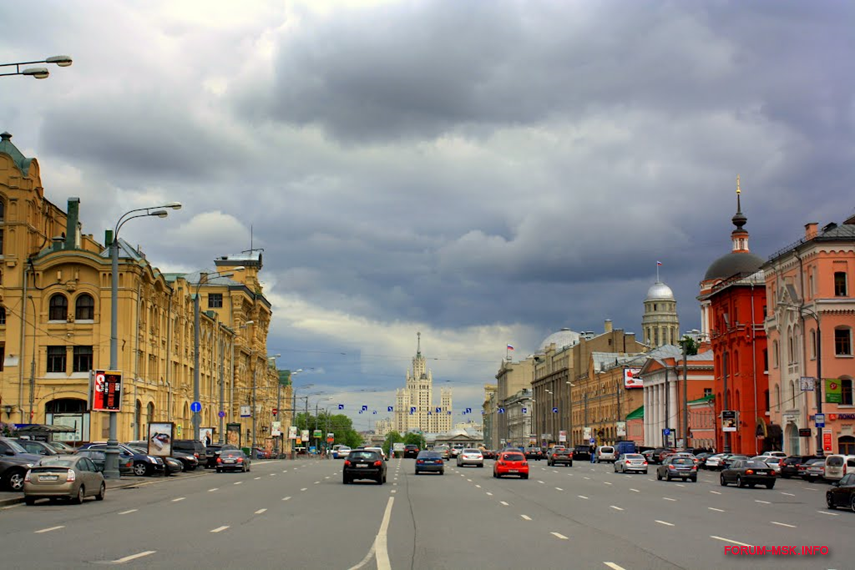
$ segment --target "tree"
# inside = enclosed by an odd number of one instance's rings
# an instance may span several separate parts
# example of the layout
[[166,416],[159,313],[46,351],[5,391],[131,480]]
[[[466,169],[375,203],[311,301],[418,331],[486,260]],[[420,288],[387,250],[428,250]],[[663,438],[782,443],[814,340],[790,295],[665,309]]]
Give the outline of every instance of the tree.
[[387,434],[383,444],[383,449],[387,456],[387,457],[391,457],[392,444],[397,443],[403,442],[404,438],[400,434],[399,432],[393,430]]
[[403,439],[403,442],[408,445],[417,445],[421,449],[426,449],[426,442],[422,434],[418,433],[411,433],[406,434]]
[[688,335],[684,335],[679,343],[683,348],[687,355],[698,355],[699,343],[692,337]]

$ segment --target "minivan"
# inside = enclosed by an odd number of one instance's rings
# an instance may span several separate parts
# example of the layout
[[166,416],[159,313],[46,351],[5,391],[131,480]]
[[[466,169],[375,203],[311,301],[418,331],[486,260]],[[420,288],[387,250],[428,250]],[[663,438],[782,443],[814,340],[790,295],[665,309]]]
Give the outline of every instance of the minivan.
[[855,472],[855,456],[851,455],[843,455],[835,454],[826,457],[825,464],[824,479],[831,481],[838,481],[844,477],[848,472]]
[[617,458],[614,446],[600,446],[596,452],[596,457],[597,463],[604,462],[610,462],[614,463]]
[[615,454],[618,459],[621,455],[628,454],[634,454],[639,453],[637,447],[635,443],[631,441],[620,441],[615,444]]

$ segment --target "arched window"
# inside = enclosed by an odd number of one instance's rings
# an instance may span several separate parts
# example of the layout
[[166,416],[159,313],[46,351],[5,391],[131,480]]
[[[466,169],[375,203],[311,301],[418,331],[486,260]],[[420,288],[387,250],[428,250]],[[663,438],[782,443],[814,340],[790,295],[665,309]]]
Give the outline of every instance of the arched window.
[[776,407],[777,405],[776,411],[781,411],[781,392],[780,387],[777,383],[775,386],[775,399]]
[[75,306],[75,320],[94,320],[94,300],[92,296],[88,294],[82,294],[76,299]]
[[773,343],[773,366],[776,368],[780,367],[779,366],[779,345],[777,340],[776,339]]
[[54,321],[63,321],[67,320],[68,312],[68,301],[65,295],[57,293],[50,298],[49,305],[49,320]]
[[4,221],[5,219],[5,201],[1,199],[0,200],[0,222]]
[[793,363],[794,346],[793,345],[793,333],[792,328],[788,328],[787,341],[788,350],[787,353],[787,361],[788,365]]
[[835,354],[839,356],[852,356],[851,328],[847,327],[839,327],[835,329]]

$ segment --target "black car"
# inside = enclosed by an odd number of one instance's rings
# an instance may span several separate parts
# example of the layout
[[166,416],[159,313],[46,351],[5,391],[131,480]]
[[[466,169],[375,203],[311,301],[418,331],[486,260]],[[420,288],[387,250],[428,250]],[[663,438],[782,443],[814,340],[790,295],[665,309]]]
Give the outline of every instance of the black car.
[[789,456],[782,460],[780,464],[780,476],[783,478],[788,478],[800,475],[799,466],[815,456]]
[[573,465],[573,453],[566,449],[552,449],[547,457],[547,465],[553,466],[560,464],[571,466]]
[[216,471],[219,473],[229,470],[247,472],[251,471],[251,458],[245,454],[242,450],[234,449],[225,449],[220,451],[216,461]]
[[409,444],[405,446],[404,454],[404,458],[416,458],[420,455],[420,450],[418,446],[413,444]]
[[831,487],[826,493],[826,498],[828,509],[834,509],[838,507],[849,508],[855,513],[855,473],[851,473],[846,475],[839,481],[831,483]]
[[[74,455],[79,455],[87,457],[97,466],[100,467],[103,473],[106,466],[106,451],[103,449],[79,449],[74,451]],[[134,456],[126,451],[120,449],[119,460],[119,469],[120,475],[128,475],[133,474]]]
[[[177,439],[173,441],[173,452],[177,452],[179,451],[193,455],[196,459],[198,464],[206,465],[207,457],[206,446],[200,441],[189,439]],[[188,468],[187,463],[185,463],[185,468]],[[195,469],[193,466],[190,470]],[[182,457],[175,456],[180,459]]]
[[657,468],[657,480],[666,479],[668,482],[675,478],[688,479],[693,482],[697,482],[698,473],[696,464],[692,458],[683,456],[673,456],[666,459],[664,463]]
[[[156,474],[161,475],[165,473],[166,466],[162,458],[151,456],[144,453],[140,453],[123,444],[119,444],[120,456],[120,463],[122,460],[122,456],[132,455],[133,465],[132,469],[135,476],[148,476]],[[91,443],[81,446],[81,449],[96,449],[107,450],[107,445],[104,441],[97,443]]]
[[217,444],[206,446],[206,455],[205,468],[216,468],[217,464],[217,459],[222,451],[239,449],[238,447],[230,444],[219,445]]
[[751,458],[745,455],[735,454],[726,455],[722,460],[720,469],[723,470],[731,468],[735,461],[741,460],[743,461],[748,460]]
[[362,449],[355,449],[350,452],[344,463],[343,470],[343,483],[348,484],[358,479],[371,479],[375,481],[379,484],[385,483],[387,477],[386,468],[386,464],[379,452]]
[[578,445],[574,447],[572,454],[572,459],[577,460],[591,460],[591,450],[590,446],[586,445]]
[[769,489],[773,489],[776,481],[776,477],[774,469],[763,461],[748,459],[737,459],[727,468],[723,469],[720,475],[720,482],[721,486],[725,486],[730,483],[734,483],[739,487],[747,486],[752,488],[758,484],[763,484]]
[[544,458],[544,453],[542,449],[538,447],[530,447],[526,448],[524,452],[526,459],[531,459],[540,460]]
[[417,454],[415,465],[415,475],[418,475],[424,472],[434,472],[444,475],[444,461],[442,456],[439,452],[431,451],[422,451]]

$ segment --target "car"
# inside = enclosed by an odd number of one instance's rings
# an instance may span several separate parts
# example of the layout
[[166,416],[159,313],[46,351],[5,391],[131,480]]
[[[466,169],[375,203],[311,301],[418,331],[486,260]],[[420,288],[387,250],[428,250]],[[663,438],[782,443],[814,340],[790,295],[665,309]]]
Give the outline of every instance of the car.
[[16,438],[12,440],[15,441],[29,453],[42,456],[47,456],[58,455],[61,453],[47,443],[35,440]]
[[786,458],[787,456],[785,452],[781,451],[765,451],[759,455],[763,456],[778,457],[782,458]]
[[439,452],[426,450],[419,452],[415,459],[415,474],[418,475],[425,472],[434,472],[443,475],[444,473],[444,460]]
[[612,446],[599,446],[596,451],[596,463],[606,462],[610,462],[614,463],[616,461],[617,457],[615,453],[615,448]]
[[[207,456],[206,445],[200,441],[189,439],[175,439],[173,442],[173,453],[181,452],[189,454],[194,456],[197,462],[197,465],[204,465],[207,461]],[[193,470],[197,467],[192,467],[185,461],[185,469]],[[176,456],[180,459],[182,457]]]
[[[106,467],[106,449],[78,449],[73,453],[76,455],[87,457],[97,466],[101,468],[102,472]],[[120,450],[119,459],[119,471],[120,475],[133,475],[134,455],[123,450]]]
[[614,471],[623,473],[640,472],[646,474],[648,473],[648,462],[643,454],[631,453],[622,455],[614,463]]
[[614,446],[615,450],[615,454],[618,459],[621,455],[628,454],[638,454],[639,451],[634,441],[617,441]]
[[23,487],[25,504],[33,506],[38,498],[48,498],[54,500],[60,498],[67,498],[73,503],[82,504],[87,496],[94,496],[99,502],[105,498],[106,490],[106,484],[100,468],[87,457],[80,455],[54,455],[42,459],[28,471],[25,477]]
[[855,473],[849,473],[837,481],[831,483],[831,487],[826,493],[826,501],[828,509],[834,509],[839,507],[848,508],[855,512]]
[[76,449],[63,442],[54,440],[47,443],[58,452],[62,454],[73,454]]
[[482,469],[484,465],[484,459],[480,450],[472,448],[465,448],[457,455],[457,466],[462,467],[466,465],[474,465]]
[[450,448],[446,445],[438,445],[433,450],[441,454],[444,460],[450,460]]
[[380,454],[384,461],[388,461],[388,459],[385,453],[381,447],[370,446],[368,447],[364,447],[363,449],[374,451],[378,452]]
[[196,469],[200,463],[194,454],[179,450],[173,449],[172,453],[172,457],[178,460],[182,463],[184,471],[192,471]]
[[591,450],[590,446],[586,445],[576,445],[573,449],[572,455],[574,460],[591,460]]
[[781,467],[780,474],[781,478],[789,478],[793,476],[801,476],[799,469],[801,464],[814,456],[804,456],[800,455],[798,456],[790,456],[786,458],[781,462],[780,467]]
[[496,450],[482,449],[481,451],[484,458],[485,459],[495,459],[496,457]]
[[679,478],[684,480],[688,479],[697,483],[698,469],[693,459],[686,457],[675,456],[669,458],[661,465],[657,466],[657,480],[665,480],[670,481],[675,478]]
[[332,455],[334,459],[342,459],[347,457],[351,450],[349,446],[339,444],[333,447]]
[[455,444],[450,450],[450,457],[455,458],[456,458],[463,449],[462,445]]
[[[122,460],[122,450],[125,456],[132,455],[133,460],[132,475],[141,476],[150,476],[156,474],[164,474],[166,466],[162,458],[148,455],[134,450],[123,444],[119,444],[120,456],[120,464]],[[80,449],[96,449],[107,450],[107,442],[93,442],[88,444],[84,444]]]
[[802,472],[802,478],[811,483],[818,480],[822,480],[825,474],[825,457],[813,457],[799,467]]
[[506,475],[516,475],[523,479],[529,479],[529,465],[522,451],[503,451],[498,456],[493,468],[493,478],[500,478]]
[[573,466],[573,455],[571,451],[564,448],[553,448],[547,457],[547,464],[550,466],[554,466],[560,464],[568,466]]
[[720,470],[722,467],[722,462],[726,454],[714,454],[709,456],[708,456],[704,462],[703,467],[708,470]]
[[720,475],[720,486],[726,486],[730,483],[734,483],[739,487],[748,486],[752,488],[758,484],[763,484],[769,489],[773,489],[777,478],[773,469],[763,461],[748,459],[737,459],[727,468],[723,470]]
[[418,446],[413,444],[409,444],[405,446],[403,457],[406,458],[416,458],[420,455],[420,450]]
[[351,451],[346,459],[342,470],[343,480],[343,484],[351,484],[354,480],[370,479],[381,485],[385,483],[387,479],[387,466],[381,455],[375,451],[359,448]]
[[251,472],[251,458],[241,450],[235,449],[229,449],[227,450],[222,450],[217,458],[217,463],[215,468],[217,473],[221,473],[225,471],[232,471]]
[[753,460],[761,461],[765,463],[771,467],[775,471],[776,475],[780,475],[781,469],[781,463],[784,459],[778,456],[765,455],[761,455],[750,458]]
[[218,445],[220,444],[213,444],[206,447],[206,451],[205,468],[216,468],[219,455],[222,451],[231,450],[239,450],[237,446],[230,444]]
[[733,463],[738,460],[747,460],[751,459],[748,456],[739,454],[726,454],[721,463],[721,468],[722,470],[730,468]]
[[544,457],[544,453],[542,449],[538,447],[530,447],[526,448],[524,454],[527,460],[528,459],[540,460]]
[[855,456],[849,455],[832,454],[826,457],[825,461],[824,478],[829,481],[839,481],[851,471],[855,472]]
[[[173,449],[171,456],[159,456],[163,461],[166,468],[165,473],[167,475],[180,472],[185,470],[185,462],[177,455],[181,454],[186,456],[184,457],[192,457],[177,451]],[[135,451],[140,453],[147,454],[149,446],[147,441],[132,441],[125,444]]]
[[645,457],[649,464],[655,464],[655,457],[654,459],[655,450],[651,449],[641,451],[641,455]]
[[22,491],[26,472],[41,459],[27,459],[19,455],[20,456],[0,456],[0,489],[12,491]]

